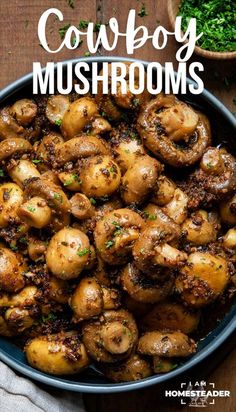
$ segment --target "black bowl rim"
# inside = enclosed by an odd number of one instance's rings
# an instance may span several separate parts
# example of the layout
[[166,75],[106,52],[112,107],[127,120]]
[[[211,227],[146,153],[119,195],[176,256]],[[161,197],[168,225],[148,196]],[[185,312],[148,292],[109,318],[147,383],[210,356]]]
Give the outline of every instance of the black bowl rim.
[[[188,371],[206,358],[216,350],[236,329],[236,315],[230,321],[214,339],[201,350],[194,357],[189,359],[186,363],[176,369],[164,375],[156,375],[139,381],[114,384],[114,383],[103,384],[75,383],[65,379],[52,376],[43,373],[26,365],[22,365],[22,363],[0,349],[0,360],[20,373],[32,379],[57,388],[76,392],[91,393],[108,393],[123,392],[140,389],[160,383],[168,381]],[[64,68],[68,62],[75,64],[82,61],[87,63],[96,62],[100,63],[105,62],[139,62],[146,66],[149,62],[137,59],[114,56],[100,56],[98,57],[80,58],[68,60],[61,62]],[[221,113],[230,124],[236,128],[236,120],[233,114],[213,95],[208,90],[204,89],[201,95],[214,109]],[[33,74],[29,73],[4,88],[0,93],[0,103],[13,94],[32,82]],[[196,84],[191,79],[187,78],[187,85]]]

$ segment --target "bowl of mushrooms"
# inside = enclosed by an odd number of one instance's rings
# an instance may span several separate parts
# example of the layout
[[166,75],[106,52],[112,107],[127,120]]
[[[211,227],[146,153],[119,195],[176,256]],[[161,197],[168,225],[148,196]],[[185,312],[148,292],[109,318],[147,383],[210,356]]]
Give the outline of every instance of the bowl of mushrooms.
[[[207,90],[200,95],[151,95],[145,91],[138,104],[130,91],[125,95],[108,93],[105,97],[98,88],[97,95],[31,95],[32,75],[28,75],[1,91],[0,128],[0,290],[0,359],[28,377],[58,388],[81,392],[121,392],[145,387],[169,380],[188,370],[205,359],[218,348],[235,329],[236,251],[236,147],[232,137],[235,130],[235,117]],[[127,77],[131,59],[99,57],[85,60],[90,62],[126,61]]]

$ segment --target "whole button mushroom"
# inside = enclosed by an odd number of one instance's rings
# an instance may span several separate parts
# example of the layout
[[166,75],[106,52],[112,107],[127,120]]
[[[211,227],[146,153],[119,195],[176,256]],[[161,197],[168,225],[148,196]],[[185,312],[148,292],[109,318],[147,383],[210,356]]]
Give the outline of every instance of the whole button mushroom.
[[125,204],[129,204],[136,203],[136,204],[143,203],[152,192],[156,189],[157,185],[157,180],[162,168],[161,164],[155,159],[147,155],[143,155],[141,156],[137,156],[134,163],[126,172],[122,178],[121,187],[121,194]]
[[144,358],[137,354],[132,354],[128,359],[117,364],[104,364],[101,368],[102,372],[104,373],[107,378],[114,382],[122,382],[135,381],[146,378],[152,375],[152,369],[150,364],[147,359]]
[[82,331],[82,339],[88,353],[93,359],[99,362],[113,363],[123,359],[129,356],[137,343],[138,335],[137,327],[133,316],[128,312],[122,309],[115,311],[113,310],[109,311],[105,311],[99,319],[90,321],[84,324]]
[[47,249],[46,256],[46,263],[48,268],[54,276],[65,280],[70,279],[77,278],[85,267],[88,261],[89,257],[89,251],[90,246],[88,237],[84,233],[77,229],[71,227],[67,227],[62,229],[53,236],[50,241]]
[[37,106],[35,102],[33,100],[29,99],[20,99],[15,102],[12,106],[10,110],[11,113],[13,117],[15,117],[17,121],[20,125],[25,126],[29,125],[35,118],[37,114]]
[[179,271],[179,273],[176,279],[176,289],[183,301],[190,306],[198,308],[199,307],[205,306],[214,301],[225,289],[229,281],[229,273],[227,261],[223,258],[207,252],[195,252],[190,254],[184,266]]
[[0,249],[0,288],[5,291],[10,292],[16,292],[23,288],[25,284],[24,278],[22,274],[24,268],[21,268],[21,260],[19,255],[17,255],[9,249],[1,246]]
[[161,93],[154,99],[150,100],[146,105],[142,107],[141,111],[137,120],[137,129],[143,140],[143,143],[151,152],[165,163],[175,167],[183,167],[192,165],[201,159],[204,152],[211,142],[211,134],[209,121],[203,114],[195,112],[190,106],[185,103],[181,102],[173,95],[165,95]]
[[185,334],[179,331],[166,332],[164,331],[152,331],[150,332],[146,332],[139,340],[137,349],[138,353],[145,355],[153,356],[157,355],[158,356],[170,358],[175,357],[185,357],[190,355],[196,352],[196,344],[193,339],[190,338]]
[[85,126],[92,122],[98,114],[98,108],[95,100],[89,97],[82,97],[70,104],[62,119],[61,130],[63,137],[67,140],[73,138],[84,130]]
[[90,362],[85,349],[84,345],[80,342],[79,337],[77,332],[73,331],[74,332],[67,332],[59,334],[39,336],[29,341],[25,348],[26,357],[30,365],[46,373],[54,375],[71,375],[79,372],[88,366]]
[[105,214],[104,218],[97,222],[94,233],[95,241],[96,246],[102,259],[103,260],[111,265],[124,264],[131,253],[135,240],[139,239],[139,234],[144,222],[140,215],[131,210],[125,208],[115,210],[109,213]]

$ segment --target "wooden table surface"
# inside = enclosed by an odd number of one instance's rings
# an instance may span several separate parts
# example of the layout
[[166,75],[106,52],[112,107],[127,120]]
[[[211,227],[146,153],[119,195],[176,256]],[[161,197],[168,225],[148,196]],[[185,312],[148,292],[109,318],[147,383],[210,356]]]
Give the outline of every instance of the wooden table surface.
[[[77,50],[73,51],[63,49],[60,53],[51,56],[40,47],[37,35],[37,24],[42,12],[51,7],[58,7],[64,13],[64,24],[51,18],[48,27],[50,45],[55,46],[60,44],[59,28],[67,23],[78,24],[81,19],[106,23],[110,17],[115,16],[120,24],[121,30],[125,30],[128,11],[133,8],[139,12],[144,2],[148,15],[143,18],[137,16],[137,23],[144,24],[152,33],[158,22],[170,30],[166,7],[166,0],[74,0],[75,8],[68,7],[68,0],[12,0],[10,1],[0,1],[0,57],[1,65],[0,84],[1,88],[23,75],[32,71],[32,61],[40,61],[43,65],[48,61],[60,61],[70,58],[82,57],[87,50],[85,42]],[[180,408],[179,401],[170,401],[164,398],[164,387],[156,386],[145,390],[126,394],[94,395],[86,395],[85,399],[87,411],[92,412],[126,412],[185,411],[189,410],[189,406]],[[223,62],[202,60],[197,56],[193,56],[193,60],[203,62],[205,70],[203,76],[206,87],[222,100],[231,111],[236,111],[233,100],[236,96],[236,78],[235,71],[236,61]],[[235,389],[236,383],[236,351],[235,348],[207,378],[207,382],[215,382],[217,388],[231,391],[231,399],[216,399],[215,412],[220,412],[223,408],[227,412],[235,411],[236,399]],[[163,51],[156,51],[149,42],[145,47],[138,49],[132,57],[150,61],[157,61],[163,64],[167,61],[175,62],[175,53],[178,47],[172,37]],[[221,354],[226,354],[228,349],[235,347],[235,336],[220,350]],[[114,55],[126,56],[124,44],[120,41]],[[206,368],[203,364],[201,378],[205,377]],[[101,56],[110,54],[101,49]],[[174,389],[177,382],[172,384]],[[214,409],[208,405],[208,409]]]

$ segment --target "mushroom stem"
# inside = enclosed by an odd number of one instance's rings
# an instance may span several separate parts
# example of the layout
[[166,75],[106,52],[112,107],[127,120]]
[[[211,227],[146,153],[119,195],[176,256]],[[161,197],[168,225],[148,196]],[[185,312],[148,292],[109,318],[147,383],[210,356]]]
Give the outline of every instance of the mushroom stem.
[[125,326],[123,325],[119,322],[115,321],[103,327],[101,332],[101,336],[103,341],[103,345],[105,349],[109,352],[113,354],[121,354],[127,352],[131,344],[131,335],[129,329]]

